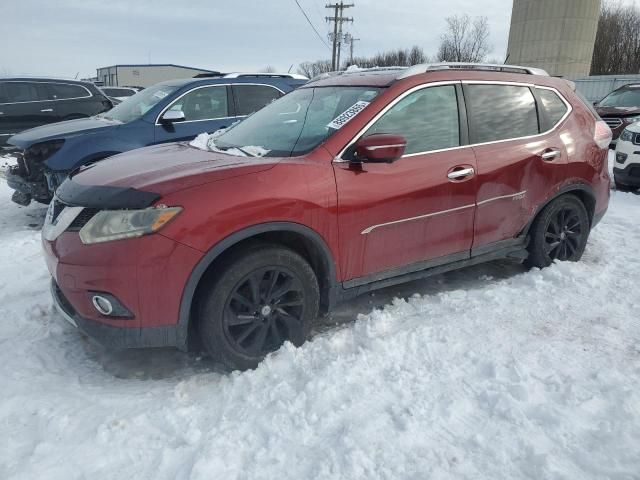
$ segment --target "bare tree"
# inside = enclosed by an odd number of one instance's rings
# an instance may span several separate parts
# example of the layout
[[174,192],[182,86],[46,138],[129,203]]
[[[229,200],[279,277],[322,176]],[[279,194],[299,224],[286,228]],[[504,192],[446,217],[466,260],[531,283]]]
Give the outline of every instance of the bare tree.
[[301,63],[298,67],[298,73],[307,76],[308,78],[312,78],[322,73],[330,72],[332,68],[331,67],[331,60],[319,60],[314,62],[305,62]]
[[260,70],[259,73],[274,73],[276,72],[276,68],[271,65],[268,65]]
[[489,30],[487,17],[477,17],[473,20],[466,14],[461,16],[451,16],[446,18],[447,24],[447,32],[441,36],[441,42],[437,56],[438,61],[461,62],[482,62],[491,50],[489,43],[488,45]]
[[416,45],[409,49],[397,49],[378,53],[370,57],[354,57],[352,64],[364,68],[395,66],[410,66],[415,64],[428,62],[429,60],[422,49]]
[[618,2],[606,1],[602,6],[601,15],[599,19],[591,68],[591,75],[602,74],[640,73],[640,9],[635,5],[623,5]]

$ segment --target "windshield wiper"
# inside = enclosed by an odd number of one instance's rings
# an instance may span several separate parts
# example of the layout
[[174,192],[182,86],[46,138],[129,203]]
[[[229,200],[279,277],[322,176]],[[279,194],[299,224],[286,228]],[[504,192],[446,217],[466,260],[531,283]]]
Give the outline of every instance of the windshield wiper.
[[245,149],[240,147],[232,147],[242,152],[248,156],[251,157],[256,157],[257,155],[251,153]]

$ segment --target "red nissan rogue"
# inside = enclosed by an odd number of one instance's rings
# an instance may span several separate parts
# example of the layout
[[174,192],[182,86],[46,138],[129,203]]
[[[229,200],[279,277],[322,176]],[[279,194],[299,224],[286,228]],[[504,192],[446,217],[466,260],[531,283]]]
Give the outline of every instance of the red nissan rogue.
[[590,231],[606,212],[609,194],[607,151],[612,131],[574,92],[574,84],[525,67],[460,64],[440,64],[398,69],[363,70],[327,76],[291,92],[220,135],[211,136],[204,150],[182,142],[134,150],[78,171],[60,186],[46,216],[43,241],[55,302],[67,320],[103,344],[115,347],[188,347],[197,338],[213,356],[233,368],[251,368],[287,340],[298,346],[303,343],[315,318],[338,302],[370,290],[494,259],[512,258],[536,267],[581,259]]

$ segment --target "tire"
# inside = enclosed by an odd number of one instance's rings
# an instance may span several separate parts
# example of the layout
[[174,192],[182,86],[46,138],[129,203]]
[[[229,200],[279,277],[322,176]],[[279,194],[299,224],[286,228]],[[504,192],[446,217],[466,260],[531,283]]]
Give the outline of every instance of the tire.
[[294,251],[277,245],[258,245],[236,253],[221,268],[219,275],[204,288],[199,299],[199,304],[197,321],[202,342],[209,354],[232,369],[244,370],[256,367],[268,353],[276,350],[287,340],[298,346],[305,342],[313,322],[318,315],[320,294],[316,275],[307,261]]
[[627,192],[634,191],[638,189],[638,187],[634,186],[632,186],[621,183],[614,177],[614,181],[616,189],[617,190],[623,192]]
[[590,230],[590,222],[588,214],[584,205],[576,196],[568,194],[558,198],[545,207],[535,219],[529,233],[530,239],[528,247],[529,256],[525,263],[529,267],[545,268],[555,261],[579,261],[585,249]]

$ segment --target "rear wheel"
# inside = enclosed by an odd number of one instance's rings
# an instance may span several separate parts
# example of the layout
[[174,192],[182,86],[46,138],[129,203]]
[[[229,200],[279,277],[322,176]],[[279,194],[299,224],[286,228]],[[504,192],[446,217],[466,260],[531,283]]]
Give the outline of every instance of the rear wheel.
[[270,352],[277,350],[287,340],[298,346],[305,342],[313,321],[318,314],[319,290],[317,279],[310,265],[297,253],[287,248],[276,246],[260,246],[236,255],[223,268],[218,277],[211,283],[200,303],[198,323],[203,344],[213,357],[234,369],[254,368]]
[[573,195],[565,195],[555,200],[545,207],[535,220],[530,231],[529,256],[526,262],[529,266],[533,266],[541,268],[548,266],[555,261],[578,261],[583,254],[590,231],[590,224],[587,212],[582,202]]

